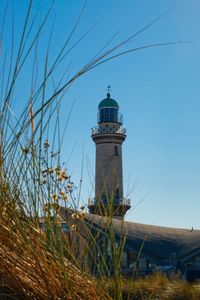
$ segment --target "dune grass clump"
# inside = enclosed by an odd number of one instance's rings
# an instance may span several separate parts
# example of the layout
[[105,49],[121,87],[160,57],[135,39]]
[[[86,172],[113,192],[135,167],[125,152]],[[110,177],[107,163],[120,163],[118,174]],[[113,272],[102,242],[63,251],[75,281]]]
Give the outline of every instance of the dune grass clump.
[[9,184],[4,184],[1,179],[0,186],[0,242],[0,297],[8,295],[21,299],[107,299],[106,294],[99,290],[93,278],[79,269],[69,258],[62,256],[60,251],[57,251],[52,244],[48,242],[46,232],[41,232],[31,217],[26,215],[20,201],[19,194],[10,190]]
[[[172,278],[168,278],[163,274],[159,273],[155,273],[144,278],[137,278],[131,279],[127,278],[123,278],[121,286],[122,288],[122,299],[125,300],[148,300],[146,299],[153,300],[195,300],[200,299],[200,285],[197,283],[193,283],[193,284],[182,281],[178,277],[174,276]],[[107,278],[107,280],[100,280],[99,284],[106,287],[106,289],[113,298],[115,286],[114,280]]]

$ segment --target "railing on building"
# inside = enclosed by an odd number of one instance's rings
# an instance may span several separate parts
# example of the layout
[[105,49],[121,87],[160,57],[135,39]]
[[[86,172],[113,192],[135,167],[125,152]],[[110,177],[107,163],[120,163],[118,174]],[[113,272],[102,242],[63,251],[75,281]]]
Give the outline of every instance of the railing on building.
[[126,134],[126,129],[121,126],[118,128],[117,128],[113,126],[98,126],[93,128],[92,129],[92,135],[97,134],[111,133]]
[[[129,198],[114,198],[113,204],[116,205],[121,205],[130,206],[131,204],[131,202]],[[108,202],[106,198],[100,200],[95,198],[89,198],[88,203],[89,207],[91,205],[97,205],[101,204],[104,205],[108,204]]]

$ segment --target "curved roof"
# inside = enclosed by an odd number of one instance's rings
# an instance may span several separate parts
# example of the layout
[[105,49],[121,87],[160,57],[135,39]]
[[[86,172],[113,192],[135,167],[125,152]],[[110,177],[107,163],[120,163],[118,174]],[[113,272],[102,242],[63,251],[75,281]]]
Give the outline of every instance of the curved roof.
[[[176,252],[176,257],[182,261],[187,261],[187,259],[191,257],[200,252],[200,230],[192,229],[187,229],[166,227],[154,225],[150,225],[124,221],[117,219],[113,218],[112,223],[116,238],[119,240],[121,235],[126,235],[126,241],[125,246],[135,251],[140,252],[148,258],[158,261],[164,261],[169,260],[169,256]],[[88,226],[95,231],[99,230],[103,233],[108,229],[109,218],[97,215],[91,214],[86,213],[84,220],[79,222],[84,222],[84,224]],[[61,207],[59,214],[65,219],[67,215],[73,213],[72,210]],[[85,236],[86,239],[89,236]]]
[[[142,246],[142,253],[150,258],[161,260],[169,259],[169,254],[176,253],[177,258],[184,257],[195,250],[199,248],[200,250],[200,230],[178,228],[174,228],[152,225],[143,224],[132,222],[123,221],[118,219],[113,218],[112,222],[115,233],[119,238],[123,233],[126,237],[126,246],[134,249],[140,251]],[[86,214],[87,219],[91,221],[102,228],[106,229],[108,222],[107,218],[97,215]]]
[[110,97],[110,93],[108,93],[107,96],[107,98],[103,99],[99,104],[98,108],[100,109],[101,108],[107,107],[111,107],[119,109],[119,106],[116,100],[115,100]]

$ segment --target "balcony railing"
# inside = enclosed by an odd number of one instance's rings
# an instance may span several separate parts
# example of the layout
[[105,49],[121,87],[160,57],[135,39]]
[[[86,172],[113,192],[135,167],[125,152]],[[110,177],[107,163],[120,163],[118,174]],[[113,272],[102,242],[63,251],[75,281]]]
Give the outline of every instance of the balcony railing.
[[[131,202],[129,198],[114,198],[114,205],[123,205],[130,206],[131,204]],[[100,204],[104,205],[108,204],[108,203],[107,199],[97,200],[99,199],[93,198],[89,198],[88,203],[89,207],[91,205],[96,205]]]
[[126,134],[126,129],[121,126],[118,128],[117,128],[113,126],[97,126],[93,128],[92,129],[92,135],[97,134],[102,134],[113,133]]

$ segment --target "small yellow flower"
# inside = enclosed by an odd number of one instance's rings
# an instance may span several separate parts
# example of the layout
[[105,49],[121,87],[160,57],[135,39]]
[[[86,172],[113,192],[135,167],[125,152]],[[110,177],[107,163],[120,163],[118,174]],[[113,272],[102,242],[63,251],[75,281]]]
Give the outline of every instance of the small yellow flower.
[[56,171],[56,175],[59,176],[60,176],[61,172],[61,171],[57,169]]
[[61,175],[63,179],[68,179],[69,177],[64,170],[63,172],[62,170]]
[[71,228],[74,230],[76,230],[77,229],[77,225],[73,224],[72,224]]
[[84,212],[80,212],[80,215],[79,216],[80,220],[84,220],[85,218],[85,213]]
[[63,198],[64,200],[68,200],[68,195],[66,194],[62,196],[64,197]]
[[73,219],[79,219],[79,215],[77,213],[73,213],[72,216]]
[[50,174],[51,174],[55,171],[54,170],[53,168],[49,168],[47,172]]
[[57,179],[59,180],[57,181],[62,181],[63,179],[63,178],[60,174]]
[[67,200],[68,199],[68,195],[63,191],[60,191],[60,195],[62,196],[64,200]]
[[55,200],[58,200],[58,197],[55,193],[50,196]]

